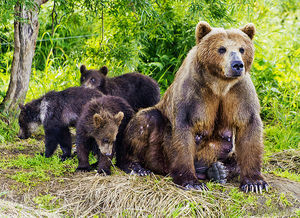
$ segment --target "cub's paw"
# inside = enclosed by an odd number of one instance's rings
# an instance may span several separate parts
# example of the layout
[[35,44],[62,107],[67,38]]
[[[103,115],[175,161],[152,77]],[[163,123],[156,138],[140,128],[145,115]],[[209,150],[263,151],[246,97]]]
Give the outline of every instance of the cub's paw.
[[68,155],[64,154],[60,156],[61,161],[65,161],[65,160],[73,158],[70,156],[72,155]]
[[146,176],[151,174],[151,171],[149,170],[144,169],[139,163],[131,163],[129,167],[130,171],[131,169],[130,175],[133,175]]
[[208,179],[209,179],[216,182],[223,184],[225,184],[227,180],[226,177],[227,179],[228,172],[225,166],[220,162],[215,162],[217,163],[213,163],[211,167],[207,170],[207,175]]
[[111,170],[109,168],[105,169],[106,168],[100,168],[102,169],[98,169],[97,172],[99,175],[104,176],[111,175]]
[[245,179],[241,182],[240,189],[246,193],[250,192],[254,192],[262,194],[262,192],[264,189],[267,193],[269,189],[269,185],[263,180],[249,181],[251,180]]
[[89,172],[90,171],[90,167],[87,167],[79,166],[76,168],[76,172]]

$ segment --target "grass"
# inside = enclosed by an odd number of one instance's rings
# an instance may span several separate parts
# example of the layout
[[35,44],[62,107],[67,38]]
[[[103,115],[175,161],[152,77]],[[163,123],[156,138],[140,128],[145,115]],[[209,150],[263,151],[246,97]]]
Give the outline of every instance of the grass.
[[[73,173],[75,171],[75,167],[77,162],[77,158],[65,160],[63,163],[57,155],[55,155],[50,158],[46,158],[39,154],[35,154],[34,156],[26,154],[22,154],[14,155],[10,154],[8,159],[7,156],[0,159],[0,167],[4,170],[8,169],[13,170],[14,174],[8,174],[7,177],[11,179],[16,181],[16,182],[24,184],[28,188],[36,186],[40,183],[47,181],[49,181],[54,177],[59,177],[64,175]],[[23,146],[20,146],[15,149],[22,151],[25,149]]]
[[[10,144],[1,144],[0,165],[0,184],[5,184],[0,187],[0,198],[6,201],[0,201],[0,214],[8,215],[14,211],[21,209],[23,214],[33,210],[37,213],[47,214],[53,216],[123,216],[175,217],[190,216],[204,217],[219,216],[225,217],[258,216],[296,216],[300,203],[291,190],[300,190],[299,180],[295,179],[298,183],[276,176],[276,170],[283,169],[289,173],[290,177],[298,173],[299,165],[299,151],[291,148],[289,151],[267,154],[263,169],[268,182],[270,181],[272,188],[269,193],[262,193],[264,195],[246,194],[238,190],[239,183],[232,181],[224,185],[208,182],[207,186],[211,190],[207,192],[197,191],[186,191],[174,185],[171,178],[154,175],[142,177],[128,175],[114,167],[112,176],[100,176],[93,172],[74,173],[78,163],[76,158],[61,162],[58,156],[60,152],[56,152],[54,156],[49,159],[37,154],[44,149],[44,144],[35,138]],[[11,202],[8,208],[9,202],[17,199],[17,203],[22,203],[22,207],[17,206],[13,209],[15,203]],[[93,156],[89,157],[94,160]]]
[[[175,186],[168,177],[163,177],[159,178],[153,175],[143,178],[133,176],[129,176],[119,173],[120,174],[108,177],[92,176],[85,178],[78,178],[65,190],[60,193],[57,197],[64,197],[65,200],[60,212],[66,212],[72,216],[93,216],[99,214],[100,211],[108,216],[120,216],[125,214],[129,216],[165,216],[169,217],[186,216],[196,216],[200,217],[215,216],[242,216],[251,215],[258,216],[264,214],[276,214],[280,213],[280,209],[285,210],[294,206],[296,202],[292,197],[277,193],[273,189],[271,194],[265,194],[261,196],[253,194],[247,194],[240,192],[236,186],[228,185],[222,186],[218,184],[209,183],[210,191],[206,192],[198,191],[185,191]],[[269,201],[269,205],[264,203]]]

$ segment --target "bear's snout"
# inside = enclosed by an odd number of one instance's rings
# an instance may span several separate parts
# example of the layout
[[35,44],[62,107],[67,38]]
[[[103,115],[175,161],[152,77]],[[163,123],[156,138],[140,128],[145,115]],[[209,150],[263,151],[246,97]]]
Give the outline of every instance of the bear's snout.
[[237,77],[241,76],[241,74],[244,68],[244,65],[242,61],[238,60],[236,61],[232,61],[231,64],[232,75],[233,77]]

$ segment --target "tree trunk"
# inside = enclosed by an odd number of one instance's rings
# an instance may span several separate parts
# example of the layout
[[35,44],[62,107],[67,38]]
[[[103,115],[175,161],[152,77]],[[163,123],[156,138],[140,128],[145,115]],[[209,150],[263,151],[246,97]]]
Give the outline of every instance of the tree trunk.
[[35,7],[29,9],[25,7],[26,6],[18,2],[15,6],[14,36],[14,52],[9,86],[5,97],[3,101],[0,106],[2,112],[14,111],[17,107],[18,103],[23,103],[25,99],[29,84],[29,78],[30,80],[32,62],[35,50],[35,47],[38,34],[39,27],[38,18],[38,12],[41,5],[49,0],[35,0],[34,2],[36,3]]

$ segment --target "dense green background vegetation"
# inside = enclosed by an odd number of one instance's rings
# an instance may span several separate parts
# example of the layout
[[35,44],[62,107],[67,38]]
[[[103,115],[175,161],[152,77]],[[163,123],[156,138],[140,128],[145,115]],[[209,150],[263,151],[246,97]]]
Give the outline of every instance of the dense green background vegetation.
[[[261,104],[262,110],[261,114],[265,127],[265,143],[267,152],[271,152],[291,148],[299,149],[300,128],[299,107],[299,69],[300,44],[299,17],[299,2],[295,0],[276,1],[260,0],[256,1],[248,0],[235,1],[231,0],[207,1],[120,1],[96,1],[91,4],[82,5],[78,0],[72,5],[56,0],[56,18],[52,24],[51,16],[53,5],[53,0],[42,6],[40,13],[40,30],[33,65],[30,85],[26,101],[36,98],[51,90],[60,90],[79,84],[79,68],[82,63],[91,68],[99,68],[104,65],[108,65],[110,77],[132,71],[139,71],[154,78],[159,82],[162,92],[170,85],[177,70],[191,47],[195,44],[194,33],[195,26],[199,20],[205,20],[213,26],[228,28],[238,28],[249,22],[256,24],[257,32],[255,39],[256,54],[252,70],[252,76]],[[1,15],[0,34],[0,100],[2,100],[8,87],[13,51],[13,17]],[[18,128],[16,116],[12,118],[2,113],[0,121],[0,142],[14,141]]]

